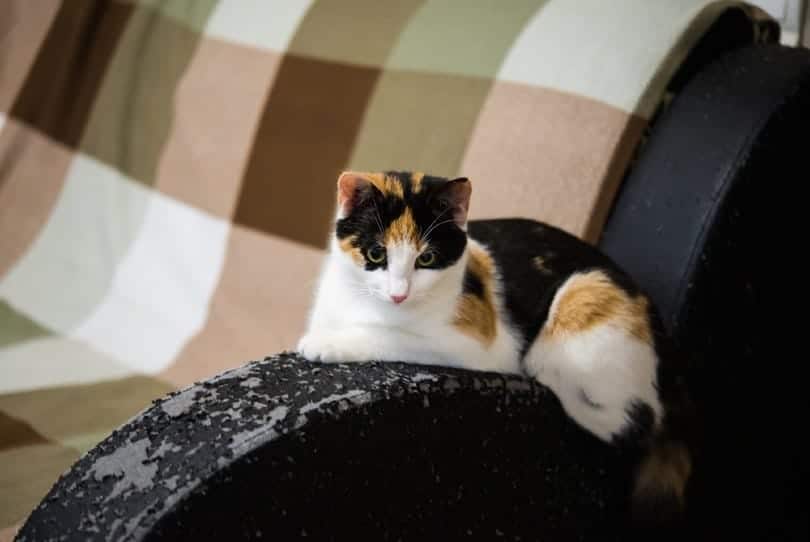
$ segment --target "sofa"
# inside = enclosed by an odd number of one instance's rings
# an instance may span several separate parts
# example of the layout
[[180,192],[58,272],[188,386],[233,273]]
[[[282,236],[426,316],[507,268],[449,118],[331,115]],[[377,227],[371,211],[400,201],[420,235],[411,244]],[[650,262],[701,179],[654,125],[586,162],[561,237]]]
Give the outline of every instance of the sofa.
[[[632,114],[618,122],[603,118],[602,135],[609,133],[590,168],[568,170],[560,164],[588,160],[563,151],[548,163],[548,180],[485,185],[481,213],[510,212],[546,217],[596,244],[639,283],[656,305],[666,329],[685,356],[680,370],[700,413],[699,439],[684,520],[658,533],[634,533],[627,519],[627,494],[636,458],[587,434],[567,417],[551,392],[531,379],[407,363],[320,364],[301,359],[290,347],[239,360],[225,341],[198,344],[197,357],[232,356],[230,368],[209,365],[177,389],[150,388],[108,432],[102,430],[51,484],[21,524],[15,540],[116,540],[393,539],[627,540],[637,536],[654,540],[807,540],[808,518],[803,499],[808,464],[795,435],[805,404],[783,371],[767,369],[773,355],[771,305],[778,284],[769,242],[781,236],[777,220],[765,220],[766,209],[784,205],[768,180],[796,179],[806,167],[801,134],[810,116],[810,50],[780,46],[778,25],[745,3],[685,2],[683,25],[664,45],[633,91]],[[276,83],[267,102],[302,110],[265,109],[244,178],[258,178],[298,149],[303,140],[342,157],[348,128],[336,118],[328,141],[308,140],[307,114],[329,117],[329,109],[299,88],[294,92]],[[233,222],[268,232],[266,213],[274,215],[273,232],[316,245],[324,232],[286,216],[285,203],[254,183],[244,185],[233,212]],[[8,119],[21,119],[65,144],[71,141],[109,162],[103,135],[94,140],[58,114],[41,113],[33,101],[15,100]],[[492,138],[483,135],[479,144],[494,146],[481,159],[467,149],[464,165],[485,174],[500,152],[520,165],[524,148],[496,146],[525,138],[524,132],[509,135],[509,125]],[[0,292],[18,313],[24,308],[25,254],[18,250]],[[134,179],[153,175],[158,188],[165,162],[144,173],[146,159],[137,154],[109,159]],[[556,98],[549,108],[566,112],[584,141],[598,139],[581,104],[571,106]],[[367,162],[407,157],[363,138],[378,133],[369,128],[354,137]],[[313,81],[305,50],[276,68],[300,84]],[[411,91],[414,83],[397,72],[363,84],[359,67],[353,85]],[[413,155],[427,163],[443,164],[428,154],[442,139],[427,143],[404,128],[403,140],[416,146]],[[376,96],[356,123],[404,123],[408,118],[374,110]],[[195,188],[161,187],[160,191],[193,200],[209,181],[203,178]],[[60,332],[58,316],[25,313],[39,326]],[[92,344],[103,353],[130,343],[114,336]],[[216,215],[223,200],[202,196],[194,204]],[[107,30],[118,15],[98,9],[93,17]],[[312,211],[328,217],[329,198],[315,195]],[[589,196],[566,208],[565,193],[578,188]],[[642,56],[601,53],[626,65]],[[287,288],[297,280],[294,265],[279,282]],[[581,186],[568,179],[572,171],[593,179]],[[303,197],[312,185],[283,193],[285,198]],[[325,176],[325,166],[314,165],[302,175]],[[95,337],[91,324],[70,337]],[[273,317],[286,326],[283,300]],[[386,50],[388,64],[408,60]],[[348,109],[355,89],[339,95]],[[603,93],[618,104],[629,95]],[[491,101],[496,92],[488,86],[479,92]],[[503,171],[516,178],[524,172],[517,166]],[[182,24],[196,24],[192,7]],[[559,148],[543,136],[541,148]],[[0,408],[8,413],[14,406],[9,398]],[[143,348],[143,358],[151,360],[154,349]],[[370,50],[335,54],[383,54]],[[244,265],[252,256],[246,243]]]

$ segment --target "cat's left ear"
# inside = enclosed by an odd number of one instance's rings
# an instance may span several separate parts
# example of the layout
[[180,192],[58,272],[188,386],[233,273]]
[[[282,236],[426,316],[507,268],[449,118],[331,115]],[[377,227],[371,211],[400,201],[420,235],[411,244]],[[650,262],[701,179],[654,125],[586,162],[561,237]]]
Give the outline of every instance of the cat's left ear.
[[465,229],[469,207],[471,192],[471,183],[467,177],[461,177],[450,180],[441,187],[437,198],[438,212],[444,213],[449,206],[453,219],[460,228]]

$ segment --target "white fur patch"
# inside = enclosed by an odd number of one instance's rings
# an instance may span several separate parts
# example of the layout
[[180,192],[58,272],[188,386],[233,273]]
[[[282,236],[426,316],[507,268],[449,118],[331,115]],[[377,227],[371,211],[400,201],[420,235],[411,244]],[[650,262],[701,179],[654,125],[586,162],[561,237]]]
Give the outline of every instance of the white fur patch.
[[391,246],[387,248],[388,262],[386,273],[388,277],[388,283],[387,292],[389,296],[406,296],[410,294],[411,284],[415,273],[414,264],[418,255],[416,248],[409,244],[400,243]]
[[[390,281],[387,270],[367,271],[355,263],[333,242],[322,272],[311,313],[307,332],[300,340],[297,349],[307,359],[334,362],[379,361],[399,361],[422,364],[451,366],[476,370],[495,371],[515,374],[520,373],[519,358],[519,343],[511,329],[504,324],[500,308],[495,341],[487,347],[456,329],[453,323],[467,260],[466,251],[456,264],[442,270],[416,269],[411,274],[409,298],[399,306],[391,302],[387,286]],[[417,253],[399,254],[394,250],[395,268],[401,258],[415,259]]]
[[599,325],[580,333],[563,338],[547,338],[540,335],[527,354],[526,363],[527,372],[554,391],[568,413],[576,422],[602,439],[608,441],[623,430],[628,422],[627,409],[633,400],[643,401],[652,407],[657,419],[661,417],[662,409],[655,388],[657,357],[653,348],[623,330],[608,323]]

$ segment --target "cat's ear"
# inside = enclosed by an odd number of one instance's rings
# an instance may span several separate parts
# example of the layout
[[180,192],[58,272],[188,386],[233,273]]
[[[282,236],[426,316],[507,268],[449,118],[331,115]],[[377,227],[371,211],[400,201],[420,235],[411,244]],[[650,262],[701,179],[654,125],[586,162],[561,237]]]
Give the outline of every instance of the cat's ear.
[[339,177],[337,183],[337,192],[338,212],[341,217],[345,217],[349,215],[356,206],[372,193],[374,186],[370,177],[366,174],[360,172],[348,171],[343,171]]
[[435,201],[434,212],[443,213],[451,212],[454,220],[459,227],[464,229],[466,224],[471,194],[471,183],[467,177],[460,177],[448,181],[440,188]]

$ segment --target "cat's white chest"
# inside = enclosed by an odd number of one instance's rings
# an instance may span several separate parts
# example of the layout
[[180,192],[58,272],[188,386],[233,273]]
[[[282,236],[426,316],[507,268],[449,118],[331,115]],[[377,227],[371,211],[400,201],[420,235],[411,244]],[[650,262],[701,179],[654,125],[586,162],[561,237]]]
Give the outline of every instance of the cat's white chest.
[[307,332],[297,347],[307,358],[338,362],[393,361],[458,367],[475,370],[520,373],[519,343],[502,322],[498,322],[494,340],[486,344],[460,331],[453,323],[456,312],[456,301],[460,292],[461,276],[448,280],[446,288],[436,289],[430,298],[409,300],[401,305],[389,303],[352,286],[352,277],[339,260],[327,262],[316,296]]

